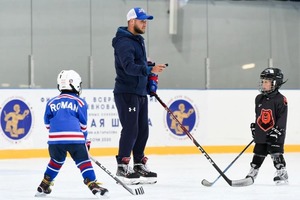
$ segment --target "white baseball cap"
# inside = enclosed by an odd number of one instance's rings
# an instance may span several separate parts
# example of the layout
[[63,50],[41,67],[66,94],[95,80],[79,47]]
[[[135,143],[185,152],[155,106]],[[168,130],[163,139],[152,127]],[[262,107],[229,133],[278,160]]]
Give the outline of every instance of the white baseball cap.
[[145,10],[139,7],[135,7],[137,8],[132,8],[127,14],[127,21],[132,20],[130,19],[146,20],[152,20],[153,18],[154,17],[150,15],[146,15],[148,14],[144,11]]

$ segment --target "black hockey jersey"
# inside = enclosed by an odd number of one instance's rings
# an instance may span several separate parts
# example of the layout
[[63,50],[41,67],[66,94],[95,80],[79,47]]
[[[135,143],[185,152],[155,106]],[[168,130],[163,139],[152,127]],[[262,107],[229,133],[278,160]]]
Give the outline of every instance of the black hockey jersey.
[[277,127],[278,130],[281,130],[282,134],[278,139],[277,143],[284,144],[286,133],[287,116],[288,110],[287,101],[286,97],[282,95],[279,91],[275,91],[272,93],[267,95],[261,94],[257,95],[255,101],[255,111],[256,115],[255,132],[255,143],[266,143],[266,137],[267,135],[273,127]]

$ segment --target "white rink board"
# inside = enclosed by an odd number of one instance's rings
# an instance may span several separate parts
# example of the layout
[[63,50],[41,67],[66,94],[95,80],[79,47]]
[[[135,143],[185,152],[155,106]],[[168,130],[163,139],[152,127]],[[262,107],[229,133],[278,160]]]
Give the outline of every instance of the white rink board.
[[[187,127],[198,142],[202,145],[243,145],[248,143],[251,138],[249,124],[254,121],[255,116],[254,111],[254,100],[259,91],[256,90],[159,90],[158,94],[161,99],[174,113],[179,110],[179,105],[184,104],[186,108],[185,113],[192,108],[192,114],[188,117],[183,119],[183,125]],[[56,89],[1,89],[0,104],[1,125],[0,130],[0,149],[34,149],[47,148],[47,131],[43,123],[43,117],[45,108],[46,100],[59,94]],[[121,129],[114,101],[112,90],[94,90],[85,89],[81,96],[86,99],[89,105],[88,116],[88,126],[89,136],[93,143],[93,147],[117,147]],[[180,146],[194,146],[186,135],[179,132],[176,135],[176,127],[172,129],[170,117],[160,103],[153,97],[149,99],[149,114],[150,134],[148,142],[148,147]],[[300,94],[300,90],[280,90],[288,99],[289,110],[287,134],[286,144],[300,144],[300,134],[298,122],[300,118],[299,114],[300,108],[299,104]],[[30,113],[23,119],[17,121],[19,134],[11,136],[6,126],[9,120],[5,121],[5,116],[10,113],[14,113],[13,106],[20,103],[20,115],[27,109]]]

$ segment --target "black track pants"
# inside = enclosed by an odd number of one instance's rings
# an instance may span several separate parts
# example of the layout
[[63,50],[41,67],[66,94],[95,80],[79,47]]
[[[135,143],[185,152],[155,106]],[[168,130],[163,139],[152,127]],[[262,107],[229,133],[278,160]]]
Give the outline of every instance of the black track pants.
[[119,149],[117,158],[118,162],[124,157],[130,157],[132,151],[135,162],[139,162],[144,156],[144,152],[145,148],[148,138],[149,134],[148,117],[148,101],[147,96],[141,96],[133,94],[129,94],[125,93],[126,94],[114,94],[115,102],[118,112],[119,117],[122,127],[121,134],[119,142]]

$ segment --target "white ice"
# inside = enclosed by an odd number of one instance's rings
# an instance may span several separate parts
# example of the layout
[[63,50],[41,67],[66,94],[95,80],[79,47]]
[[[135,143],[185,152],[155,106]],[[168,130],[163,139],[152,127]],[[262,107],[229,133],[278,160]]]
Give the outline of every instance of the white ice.
[[[211,187],[206,187],[201,185],[201,180],[205,178],[209,181],[214,181],[219,175],[215,169],[203,155],[199,151],[199,154],[189,155],[148,155],[149,159],[148,164],[150,169],[158,173],[158,180],[157,184],[149,185],[142,185],[145,191],[144,195],[133,196],[120,185],[116,184],[114,180],[95,164],[93,164],[98,180],[110,191],[110,199],[130,200],[134,199],[153,200],[210,200],[214,199],[231,200],[281,200],[285,199],[292,200],[296,200],[300,199],[300,176],[299,169],[300,153],[287,153],[285,156],[289,178],[289,185],[276,186],[273,182],[273,177],[275,170],[270,157],[268,156],[265,161],[254,184],[250,186],[242,187],[231,187],[221,178]],[[49,159],[48,158],[34,159],[14,159],[0,160],[0,200],[25,200],[29,199],[33,200],[44,199],[50,200],[85,199],[97,199],[83,183],[81,175],[79,171],[69,156],[55,181],[51,194],[43,198],[33,197],[40,182]],[[226,173],[229,178],[234,180],[244,178],[250,168],[249,163],[252,158],[252,153],[246,153],[239,158]],[[211,157],[222,170],[226,168],[238,154],[210,154]],[[115,157],[95,157],[99,162],[112,172],[115,173],[116,167]],[[133,189],[140,186],[128,186]]]

